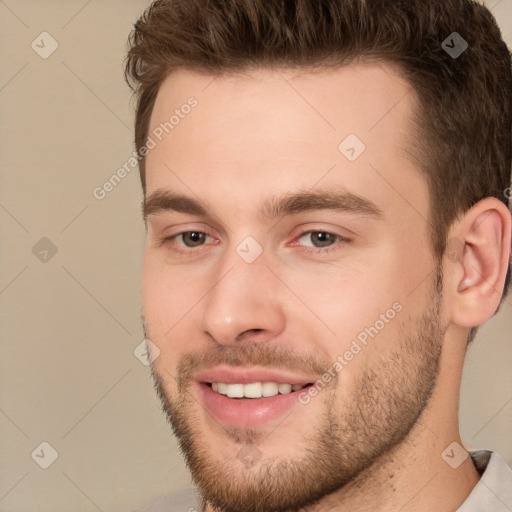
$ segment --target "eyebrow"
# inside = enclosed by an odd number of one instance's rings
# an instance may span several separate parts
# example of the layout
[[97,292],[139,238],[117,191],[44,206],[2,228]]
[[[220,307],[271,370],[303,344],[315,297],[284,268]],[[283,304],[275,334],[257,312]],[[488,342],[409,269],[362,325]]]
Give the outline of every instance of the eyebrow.
[[[330,189],[315,190],[307,189],[299,192],[283,194],[264,201],[260,213],[261,217],[271,219],[288,215],[295,215],[306,211],[319,210],[330,210],[372,217],[382,219],[384,215],[381,209],[371,201],[367,199],[347,191],[338,191]],[[157,190],[144,199],[142,207],[144,221],[150,216],[170,211],[202,217],[212,217],[207,205],[197,199],[167,191]]]
[[369,200],[355,194],[343,190],[339,191],[329,189],[315,190],[308,189],[294,193],[285,194],[265,201],[262,208],[261,215],[267,218],[272,219],[283,216],[297,214],[307,211],[316,210],[330,210],[379,218],[383,218],[384,214],[380,208]]
[[208,208],[202,203],[195,199],[168,191],[157,190],[148,197],[143,199],[142,210],[144,221],[148,217],[169,211],[173,211],[181,213],[204,217],[208,216]]

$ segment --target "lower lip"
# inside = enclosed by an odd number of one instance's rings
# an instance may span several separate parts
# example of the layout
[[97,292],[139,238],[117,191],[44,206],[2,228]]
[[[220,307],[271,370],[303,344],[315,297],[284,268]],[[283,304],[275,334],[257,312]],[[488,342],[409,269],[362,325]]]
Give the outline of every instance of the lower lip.
[[243,398],[239,399],[233,399],[212,390],[210,386],[204,383],[199,383],[200,392],[207,410],[215,420],[225,425],[234,427],[251,428],[260,426],[271,420],[276,419],[297,404],[299,395],[305,388],[294,392],[256,399]]

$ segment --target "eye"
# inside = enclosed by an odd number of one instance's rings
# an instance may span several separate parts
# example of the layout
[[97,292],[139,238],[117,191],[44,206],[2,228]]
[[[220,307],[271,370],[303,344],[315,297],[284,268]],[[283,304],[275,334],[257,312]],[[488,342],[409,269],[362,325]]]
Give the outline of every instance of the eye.
[[318,248],[327,247],[331,245],[336,242],[339,237],[330,233],[326,232],[318,231],[312,231],[304,234],[298,239],[301,240],[305,239],[311,241],[312,246]]
[[[322,248],[330,246],[337,241],[340,237],[331,233],[320,231],[311,231],[303,234],[299,239],[299,241],[303,240],[310,241],[312,247]],[[303,242],[305,245],[309,245],[307,243]]]
[[186,231],[166,238],[164,241],[167,242],[173,242],[177,241],[179,245],[189,248],[193,248],[198,247],[202,245],[209,239],[213,240],[213,238],[203,232],[197,231]]
[[350,240],[343,236],[324,231],[309,231],[302,234],[297,240],[299,244],[305,246],[307,251],[327,253],[330,250],[334,250],[338,249],[341,243],[349,242]]

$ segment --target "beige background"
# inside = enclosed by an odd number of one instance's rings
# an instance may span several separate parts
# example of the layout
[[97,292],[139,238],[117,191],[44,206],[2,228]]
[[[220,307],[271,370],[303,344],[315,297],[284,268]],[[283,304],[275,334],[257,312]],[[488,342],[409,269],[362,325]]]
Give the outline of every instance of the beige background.
[[[121,73],[125,42],[132,24],[148,4],[147,0],[0,0],[1,65],[0,70],[0,161],[1,165],[0,222],[2,231],[0,283],[1,318],[0,391],[0,512],[70,512],[126,510],[189,484],[189,477],[151,385],[149,370],[132,353],[143,339],[140,320],[140,278],[144,230],[139,216],[141,195],[137,171],[133,171],[102,201],[93,198],[93,189],[103,184],[131,156],[133,106]],[[512,465],[511,427],[512,423],[512,299],[510,295],[497,316],[483,328],[470,351],[464,375],[460,414],[462,437],[468,448],[496,449]],[[512,2],[492,0],[487,4],[494,9],[509,45],[512,41]],[[45,30],[58,42],[58,49],[45,60],[31,48],[31,44]],[[45,440],[58,452],[58,459],[46,470],[34,462],[41,449],[33,451]],[[58,252],[44,263],[31,250],[42,237],[50,238]]]

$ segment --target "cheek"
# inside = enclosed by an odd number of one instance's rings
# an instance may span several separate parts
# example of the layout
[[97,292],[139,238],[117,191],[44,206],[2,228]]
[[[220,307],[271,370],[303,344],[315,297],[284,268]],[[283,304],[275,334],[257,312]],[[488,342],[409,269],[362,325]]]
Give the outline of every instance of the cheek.
[[318,353],[325,353],[330,365],[328,372],[339,380],[336,385],[338,391],[335,400],[340,401],[336,407],[343,409],[348,408],[358,395],[360,386],[369,369],[377,369],[381,367],[382,360],[386,360],[392,352],[399,350],[404,324],[408,316],[403,299],[398,300],[400,293],[392,284],[392,280],[382,274],[372,273],[366,267],[365,272],[341,272],[328,275],[303,275],[295,279],[297,295],[303,299],[310,311],[306,311],[300,303],[288,316],[289,322],[299,324],[303,342],[310,351],[312,344],[318,344]]
[[190,338],[190,329],[192,324],[197,325],[197,315],[198,307],[202,294],[197,285],[197,281],[184,270],[177,267],[173,268],[163,265],[156,256],[146,252],[144,260],[142,279],[142,307],[145,323],[147,337],[160,348],[162,358],[168,362],[179,358],[179,350],[188,344],[182,341]]
[[294,301],[296,312],[302,311],[305,307],[310,310],[307,318],[313,318],[312,311],[329,327],[336,333],[335,337],[341,341],[351,336],[379,318],[380,314],[385,312],[397,299],[398,293],[394,292],[384,273],[365,264],[335,264],[322,266],[316,269],[288,271],[288,276],[282,280],[293,283],[293,290],[300,301]]
[[411,307],[409,293],[411,276],[404,276],[401,270],[403,263],[396,255],[386,254],[383,250],[372,262],[361,260],[357,263],[349,263],[325,266],[306,272],[302,270],[288,271],[288,275],[284,277],[285,282],[293,283],[293,289],[299,300],[294,300],[287,305],[287,313],[288,323],[300,325],[301,338],[307,344],[317,343],[320,350],[326,353],[332,363],[342,358],[343,373],[349,380],[353,379],[376,358],[397,347],[400,342],[400,334],[407,319],[415,316],[420,308],[419,304]]

